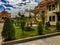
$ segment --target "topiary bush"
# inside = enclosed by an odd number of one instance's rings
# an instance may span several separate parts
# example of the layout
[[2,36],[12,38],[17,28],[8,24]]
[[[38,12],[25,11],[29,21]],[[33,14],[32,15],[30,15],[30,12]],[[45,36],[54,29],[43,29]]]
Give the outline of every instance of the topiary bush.
[[11,23],[14,24],[14,20],[11,19]]
[[20,23],[21,28],[24,32],[25,26],[25,21],[22,20]]
[[23,15],[21,15],[20,20],[20,26],[22,30],[22,35],[24,35],[25,25],[26,25],[25,16]]
[[38,27],[38,35],[42,35],[43,33],[43,26],[41,22],[39,22]]
[[59,33],[60,31],[60,23],[58,21],[56,24],[56,29]]
[[50,26],[50,22],[48,22],[50,21],[46,22],[46,24],[49,28]]
[[3,37],[5,41],[7,41],[15,39],[15,30],[11,21],[10,18],[5,18],[5,20],[2,33],[2,37]]
[[48,30],[49,30],[50,24],[49,20],[47,23],[46,21],[46,24],[45,29]]

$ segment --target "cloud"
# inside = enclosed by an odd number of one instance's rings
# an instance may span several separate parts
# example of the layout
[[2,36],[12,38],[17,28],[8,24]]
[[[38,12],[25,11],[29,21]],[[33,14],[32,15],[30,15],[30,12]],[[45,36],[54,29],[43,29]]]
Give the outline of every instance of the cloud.
[[4,3],[0,1],[0,5],[4,4],[6,3]]
[[0,0],[0,5],[4,7],[6,10],[7,11],[12,13],[12,16],[18,15],[17,14],[20,10],[21,14],[23,12],[27,15],[28,15],[27,11],[28,13],[30,9],[34,9],[35,5],[36,7],[39,1],[35,0],[28,0],[24,1],[20,0]]
[[6,6],[7,8],[8,6],[11,7],[13,6],[16,7],[16,5],[21,6],[23,5],[21,4],[26,5],[26,3],[29,3],[33,1],[38,2],[35,0],[28,0],[22,1],[24,0],[17,0],[19,1],[15,0],[0,0],[0,5],[2,5],[2,4]]
[[[17,14],[18,16],[18,12],[24,13],[27,17],[29,15],[29,11],[30,9],[34,9],[34,7],[38,5],[38,3],[33,1],[29,2],[27,2],[26,5],[19,3],[20,4],[15,5],[16,8],[11,11],[12,17],[16,16]],[[19,5],[21,4],[22,6]]]

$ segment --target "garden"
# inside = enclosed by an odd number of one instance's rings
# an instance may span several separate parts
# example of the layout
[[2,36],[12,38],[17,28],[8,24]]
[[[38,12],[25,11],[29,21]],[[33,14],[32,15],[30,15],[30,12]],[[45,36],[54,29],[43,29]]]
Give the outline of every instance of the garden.
[[[32,21],[32,17],[31,16],[27,17],[23,16],[25,15],[20,15],[20,13],[18,17],[16,16],[17,17],[13,19],[11,18],[6,18],[5,16],[4,20],[5,20],[3,29],[2,34],[2,35],[4,39],[4,41],[8,41],[20,39],[25,38],[36,36],[41,35],[49,34],[57,32],[60,32],[60,22],[59,24],[57,21],[56,26],[52,27],[50,26],[50,22],[46,22],[46,24],[44,24],[44,18],[43,16],[42,21],[39,21],[37,25],[36,23],[36,26],[33,26],[31,19]],[[27,18],[30,22],[28,25],[27,20]]]

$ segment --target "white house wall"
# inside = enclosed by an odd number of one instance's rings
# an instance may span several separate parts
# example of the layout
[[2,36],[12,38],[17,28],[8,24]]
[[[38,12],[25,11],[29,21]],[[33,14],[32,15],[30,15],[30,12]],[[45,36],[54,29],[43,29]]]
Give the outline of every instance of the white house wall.
[[[55,16],[55,21],[50,21],[51,26],[52,25],[56,25],[57,19],[57,14],[56,16],[55,12],[59,12],[60,10],[60,2],[57,3],[57,8],[56,6],[55,10],[49,11],[47,7],[47,11],[46,16],[47,17],[45,22],[48,22],[49,20],[49,16]],[[51,4],[52,4],[52,3],[51,2]]]

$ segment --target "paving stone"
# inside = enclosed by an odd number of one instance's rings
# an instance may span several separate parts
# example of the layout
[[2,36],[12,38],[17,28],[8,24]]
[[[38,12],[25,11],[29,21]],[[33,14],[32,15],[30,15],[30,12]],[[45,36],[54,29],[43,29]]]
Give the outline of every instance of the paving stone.
[[42,39],[32,41],[23,43],[15,44],[13,45],[60,45],[60,36],[55,36],[53,37]]

